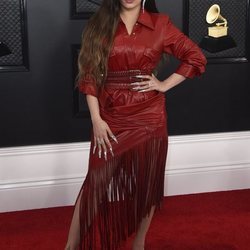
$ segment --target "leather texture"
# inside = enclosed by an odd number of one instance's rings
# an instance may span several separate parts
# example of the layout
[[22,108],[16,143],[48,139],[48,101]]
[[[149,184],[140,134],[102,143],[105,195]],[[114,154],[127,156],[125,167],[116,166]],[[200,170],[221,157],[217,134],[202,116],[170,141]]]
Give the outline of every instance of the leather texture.
[[[163,52],[172,55],[180,60],[180,64],[175,72],[188,78],[201,75],[205,71],[206,59],[198,46],[175,26],[167,15],[158,13],[150,13],[145,11],[140,13],[137,21],[133,28],[132,33],[128,34],[126,27],[121,18],[120,19],[114,39],[114,44],[109,56],[108,67],[109,71],[119,71],[137,69],[151,71],[155,68],[159,61]],[[98,92],[94,83],[94,79],[84,78],[79,83],[79,89],[82,93],[97,96]]]
[[[89,167],[87,175],[82,187],[82,194],[80,202],[81,249],[100,249],[105,250],[118,249],[121,245],[138,227],[141,221],[150,211],[151,207],[155,205],[156,209],[160,208],[164,195],[164,178],[168,144],[167,119],[164,94],[155,90],[146,92],[133,91],[128,85],[135,75],[141,75],[150,74],[157,64],[163,52],[174,55],[181,60],[181,65],[177,68],[176,73],[191,78],[204,72],[206,60],[198,46],[176,28],[171,22],[168,16],[161,14],[153,14],[146,12],[141,12],[131,34],[128,33],[124,23],[120,20],[116,33],[113,47],[108,62],[108,76],[103,87],[97,91],[93,79],[87,78],[81,80],[80,91],[85,94],[97,96],[99,102],[100,114],[103,120],[107,122],[111,130],[118,140],[118,144],[110,138],[114,154],[114,156],[107,150],[107,160],[103,159],[103,152],[99,158],[98,153],[93,154],[94,144],[94,136],[92,132],[89,159]],[[84,233],[90,222],[94,220],[97,213],[98,226],[101,237],[101,249],[95,246],[94,227]],[[96,207],[96,214],[92,213],[93,207]]]

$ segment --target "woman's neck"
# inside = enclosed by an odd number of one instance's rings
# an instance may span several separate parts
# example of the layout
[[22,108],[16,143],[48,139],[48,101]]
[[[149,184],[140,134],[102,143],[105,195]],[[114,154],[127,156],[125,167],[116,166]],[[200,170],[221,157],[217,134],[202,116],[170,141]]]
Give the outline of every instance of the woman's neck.
[[141,10],[141,6],[137,6],[139,7],[136,7],[132,9],[128,9],[122,8],[120,14],[121,17],[124,22],[135,23],[137,20],[139,16]]

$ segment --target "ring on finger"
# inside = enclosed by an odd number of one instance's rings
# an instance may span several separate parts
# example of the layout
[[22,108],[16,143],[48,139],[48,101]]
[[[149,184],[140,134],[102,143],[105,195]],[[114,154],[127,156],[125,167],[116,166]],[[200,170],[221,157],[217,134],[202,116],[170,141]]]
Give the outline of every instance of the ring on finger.
[[97,142],[98,144],[102,144],[102,139],[99,139],[98,137]]

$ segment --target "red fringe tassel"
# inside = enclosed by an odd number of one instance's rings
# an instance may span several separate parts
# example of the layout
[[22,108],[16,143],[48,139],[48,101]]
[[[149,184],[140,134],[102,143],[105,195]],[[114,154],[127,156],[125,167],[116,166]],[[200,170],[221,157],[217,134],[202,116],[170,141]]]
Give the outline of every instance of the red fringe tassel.
[[[116,155],[108,160],[101,168],[95,169],[90,168],[88,172],[79,194],[80,202],[79,217],[80,215],[80,230],[81,242],[80,249],[85,250],[93,250],[97,249],[106,250],[117,250],[124,244],[127,238],[137,230],[143,217],[147,216],[150,212],[152,206],[156,205],[156,210],[161,208],[164,194],[164,184],[165,168],[168,144],[167,137],[152,137],[144,142],[128,150],[120,155]],[[97,233],[99,233],[101,246],[97,246]]]

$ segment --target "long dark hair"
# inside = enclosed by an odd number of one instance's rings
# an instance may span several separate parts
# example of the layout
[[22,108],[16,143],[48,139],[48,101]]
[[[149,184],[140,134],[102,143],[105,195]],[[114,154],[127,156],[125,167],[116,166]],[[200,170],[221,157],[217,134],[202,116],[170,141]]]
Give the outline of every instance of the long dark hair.
[[[107,74],[107,64],[110,51],[111,50],[118,22],[120,17],[120,13],[121,7],[120,0],[103,0],[101,5],[99,9],[90,19],[82,34],[82,39],[80,52],[78,58],[78,66],[79,72],[76,81],[87,76],[95,80],[96,86],[101,86]],[[156,5],[155,0],[146,0],[145,9],[149,12],[158,13]]]

